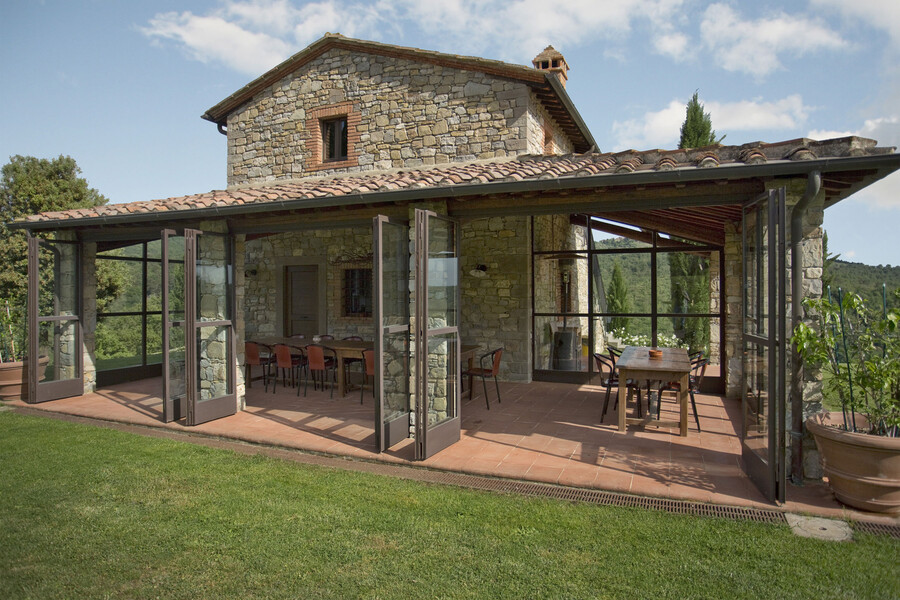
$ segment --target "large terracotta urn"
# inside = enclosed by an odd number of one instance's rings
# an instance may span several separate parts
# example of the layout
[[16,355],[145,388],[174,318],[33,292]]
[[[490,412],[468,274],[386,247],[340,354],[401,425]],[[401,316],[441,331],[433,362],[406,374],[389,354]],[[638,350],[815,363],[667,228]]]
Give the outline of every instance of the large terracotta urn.
[[[812,416],[806,422],[807,428],[813,435],[822,458],[824,472],[837,499],[846,505],[866,511],[900,515],[900,438],[885,437],[845,431],[837,426],[844,424],[841,413],[823,412]],[[862,415],[856,414],[857,427],[865,428],[868,422]]]
[[[27,379],[28,375],[28,360],[23,361],[9,362],[0,363],[0,400],[20,400],[27,401],[28,391]],[[41,356],[39,359],[39,379],[43,381],[45,368],[49,361],[49,356]]]

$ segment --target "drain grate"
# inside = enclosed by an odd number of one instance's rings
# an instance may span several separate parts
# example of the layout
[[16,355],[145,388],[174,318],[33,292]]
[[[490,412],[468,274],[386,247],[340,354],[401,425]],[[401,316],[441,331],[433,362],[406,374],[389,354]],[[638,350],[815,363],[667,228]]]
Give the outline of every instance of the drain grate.
[[891,536],[896,539],[900,539],[900,525],[893,525],[878,523],[859,521],[855,521],[852,525],[855,530],[877,535]]
[[411,478],[423,481],[489,491],[539,497],[601,505],[659,510],[674,514],[680,514],[705,517],[715,517],[775,524],[785,524],[785,518],[781,511],[738,507],[723,506],[671,499],[637,496],[605,491],[508,480],[446,472],[424,471],[420,475]]

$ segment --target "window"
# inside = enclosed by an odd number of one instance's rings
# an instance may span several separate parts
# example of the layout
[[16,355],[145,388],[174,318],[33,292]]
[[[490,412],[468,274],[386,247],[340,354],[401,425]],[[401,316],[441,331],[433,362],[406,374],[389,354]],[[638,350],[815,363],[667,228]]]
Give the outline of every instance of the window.
[[347,143],[348,139],[347,116],[322,121],[322,135],[323,161],[347,160]]
[[343,270],[343,317],[372,317],[372,268],[352,268]]

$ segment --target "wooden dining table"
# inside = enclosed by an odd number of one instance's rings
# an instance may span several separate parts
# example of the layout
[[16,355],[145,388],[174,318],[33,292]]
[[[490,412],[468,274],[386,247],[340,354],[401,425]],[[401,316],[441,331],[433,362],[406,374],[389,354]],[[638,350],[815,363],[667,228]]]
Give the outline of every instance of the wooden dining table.
[[[626,431],[626,424],[655,425],[665,427],[679,427],[681,437],[687,437],[688,425],[689,378],[691,369],[691,364],[686,348],[660,348],[663,357],[656,359],[650,357],[650,347],[627,346],[615,363],[619,374],[618,401],[618,431]],[[626,403],[630,388],[623,383],[629,379],[637,382],[648,381],[679,382],[679,390],[680,418],[679,422],[653,419],[649,407],[645,418],[626,418]],[[638,390],[637,402],[641,402],[639,389]]]
[[318,344],[335,351],[337,363],[336,371],[337,389],[342,397],[348,393],[344,369],[344,360],[353,358],[362,359],[364,349],[374,349],[374,342],[370,341],[348,340],[324,340],[317,342],[310,339],[301,339],[288,337],[264,336],[247,340],[270,347],[279,344],[286,345],[290,347],[301,348],[311,344]]

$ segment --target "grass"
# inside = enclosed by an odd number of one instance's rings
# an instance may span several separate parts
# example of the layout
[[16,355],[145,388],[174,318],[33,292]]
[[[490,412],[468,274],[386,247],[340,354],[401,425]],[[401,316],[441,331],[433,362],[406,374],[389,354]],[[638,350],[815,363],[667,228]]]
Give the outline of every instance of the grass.
[[796,537],[780,526],[500,495],[323,468],[21,414],[0,411],[0,598],[21,598],[243,598],[897,598],[900,594],[900,543],[889,538],[858,534],[854,542],[834,543]]

